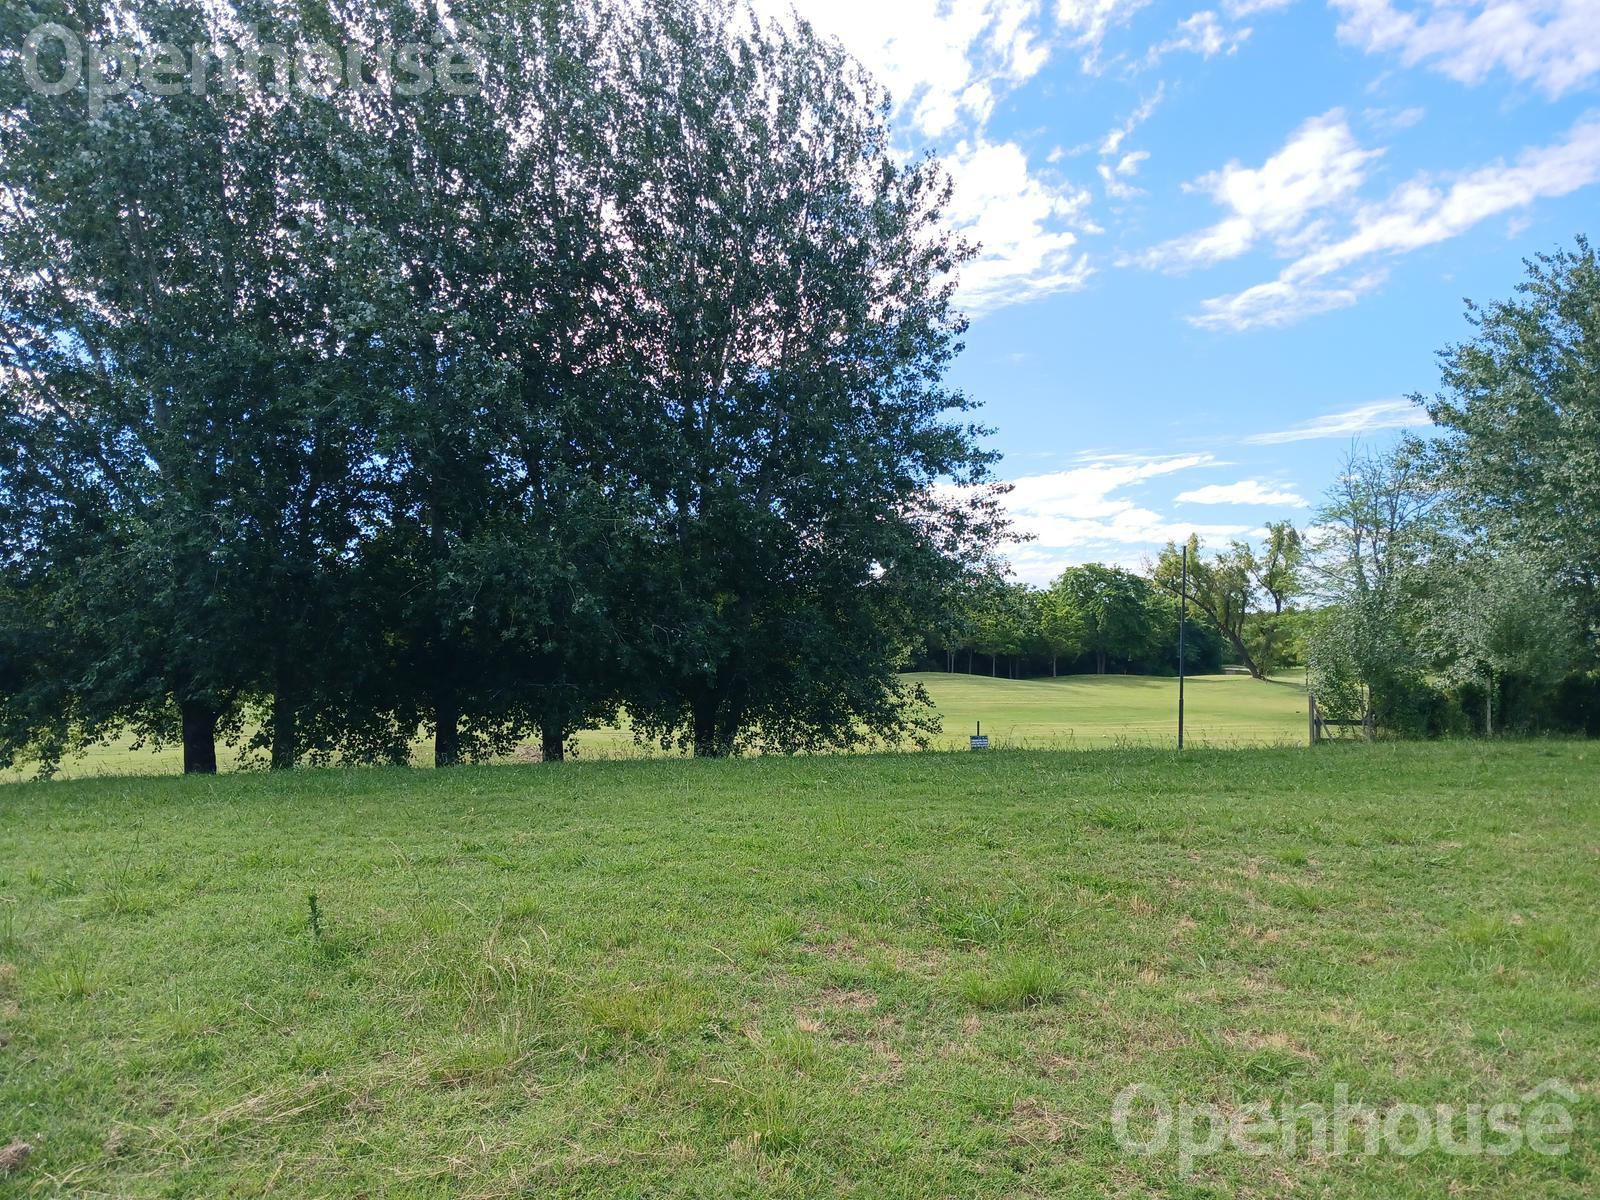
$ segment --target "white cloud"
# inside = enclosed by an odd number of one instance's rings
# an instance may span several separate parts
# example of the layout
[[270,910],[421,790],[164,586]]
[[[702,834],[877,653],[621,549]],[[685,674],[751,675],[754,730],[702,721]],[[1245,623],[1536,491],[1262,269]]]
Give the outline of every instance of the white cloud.
[[[1033,78],[1050,56],[1047,35],[1042,23],[1042,0],[799,0],[793,7],[822,33],[834,35],[889,88],[899,111],[925,136],[940,137],[963,125],[982,126],[998,97]],[[780,19],[789,13],[792,0],[754,0],[759,10]]]
[[1198,526],[1169,519],[1122,493],[1147,480],[1184,471],[1220,465],[1212,454],[1201,453],[1163,456],[1099,456],[1067,470],[1023,477],[1015,480],[1005,503],[1019,532],[1033,535],[1036,540],[1008,549],[1007,556],[1026,582],[1046,583],[1068,564],[1087,561],[1136,563],[1142,555],[1169,541],[1183,540],[1193,531],[1210,540],[1246,534],[1252,525],[1212,524]]
[[1098,71],[1100,50],[1106,35],[1112,27],[1126,23],[1132,15],[1147,4],[1150,0],[1057,0],[1057,19],[1060,26],[1067,34],[1071,45],[1082,52],[1082,66],[1087,73]]
[[1114,199],[1126,199],[1144,194],[1143,190],[1124,181],[1137,174],[1140,164],[1149,157],[1148,151],[1135,151],[1124,155],[1115,162],[1102,162],[1097,169],[1107,195]]
[[1196,53],[1207,60],[1220,53],[1233,54],[1252,32],[1249,27],[1225,29],[1214,10],[1202,10],[1179,22],[1172,35],[1165,41],[1150,48],[1143,61],[1144,67],[1152,66],[1168,55],[1177,52]]
[[1177,503],[1212,505],[1225,504],[1307,508],[1307,501],[1291,489],[1267,485],[1253,478],[1230,484],[1212,484],[1180,493],[1176,498]]
[[1292,246],[1305,235],[1309,216],[1349,197],[1366,181],[1368,163],[1383,151],[1362,149],[1352,134],[1342,110],[1336,109],[1302,123],[1281,149],[1258,168],[1242,167],[1236,160],[1188,185],[1193,190],[1206,192],[1230,214],[1206,229],[1160,244],[1133,259],[1142,265],[1174,271],[1242,256],[1264,236],[1284,247]]
[[1409,400],[1391,399],[1374,402],[1343,411],[1324,415],[1280,431],[1252,435],[1242,439],[1249,444],[1268,445],[1328,438],[1348,438],[1379,430],[1414,427],[1431,423],[1425,412]]
[[1368,108],[1362,111],[1362,117],[1369,126],[1382,133],[1393,133],[1409,128],[1422,120],[1426,115],[1426,109],[1418,105],[1401,109],[1379,108]]
[[[835,36],[889,88],[895,102],[897,124],[943,144],[955,189],[949,217],[966,235],[982,244],[981,255],[962,271],[962,302],[972,315],[1082,286],[1092,270],[1077,244],[1079,234],[1097,230],[1084,211],[1091,198],[1086,190],[1032,174],[1025,152],[1015,142],[991,142],[984,130],[998,102],[1038,73],[1050,55],[1052,12],[1043,0],[796,0],[794,9],[822,33]],[[1131,10],[1128,0],[1095,0],[1083,6],[1065,6],[1053,14],[1083,46]],[[754,0],[761,12],[781,18],[789,13],[791,0]]]
[[1280,272],[1278,278],[1234,294],[1208,299],[1191,321],[1196,325],[1240,330],[1262,325],[1282,325],[1311,314],[1349,305],[1383,280],[1382,269],[1367,268],[1355,276],[1342,275],[1371,258],[1399,255],[1457,236],[1488,218],[1530,205],[1538,199],[1565,195],[1600,181],[1600,118],[1589,118],[1576,124],[1561,143],[1527,150],[1512,164],[1499,163],[1457,176],[1447,187],[1422,174],[1397,188],[1383,201],[1358,207],[1346,236],[1318,244]]
[[1499,68],[1521,82],[1532,83],[1553,99],[1581,87],[1600,71],[1600,15],[1593,0],[1435,0],[1397,4],[1392,0],[1331,0],[1331,5],[1342,14],[1339,38],[1368,52],[1396,52],[1407,67],[1423,63],[1460,82],[1475,85]]
[[1225,14],[1236,19],[1265,12],[1278,11],[1290,6],[1296,0],[1226,0],[1221,6]]
[[1151,116],[1164,97],[1165,87],[1163,83],[1158,85],[1154,93],[1144,99],[1129,117],[1121,124],[1107,133],[1100,146],[1100,154],[1104,156],[1117,155],[1122,144],[1131,133]]
[[963,269],[961,300],[970,313],[980,314],[1011,304],[1081,287],[1092,272],[1086,256],[1077,248],[1078,236],[1072,229],[1089,229],[1084,212],[1092,197],[1080,187],[1053,185],[1029,174],[1026,156],[1016,143],[961,143],[947,161],[955,186],[949,217],[964,234],[983,244],[979,257]]
[[1099,152],[1103,160],[1097,167],[1106,195],[1113,200],[1125,200],[1144,194],[1142,190],[1125,181],[1136,175],[1142,163],[1150,156],[1148,151],[1120,152],[1123,143],[1130,134],[1152,114],[1164,96],[1164,84],[1158,84],[1154,93],[1142,101],[1132,114],[1120,125],[1108,132],[1100,144]]
[[1237,332],[1255,328],[1274,328],[1290,325],[1312,316],[1353,306],[1367,293],[1378,287],[1387,278],[1384,271],[1368,273],[1344,283],[1324,286],[1292,283],[1279,279],[1252,286],[1238,293],[1205,299],[1199,312],[1188,317],[1190,323],[1201,328],[1224,329]]
[[1600,118],[1575,125],[1564,142],[1525,151],[1514,165],[1495,164],[1461,176],[1444,190],[1422,175],[1401,186],[1383,202],[1362,208],[1350,236],[1308,254],[1291,269],[1301,277],[1318,277],[1370,255],[1407,251],[1454,237],[1488,217],[1532,203],[1535,199],[1565,195],[1600,179]]

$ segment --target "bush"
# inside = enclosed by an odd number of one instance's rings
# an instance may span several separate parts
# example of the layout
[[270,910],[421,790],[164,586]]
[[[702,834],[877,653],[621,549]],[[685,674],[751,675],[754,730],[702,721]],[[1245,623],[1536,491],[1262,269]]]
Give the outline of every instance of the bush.
[[1563,731],[1583,734],[1589,737],[1600,737],[1600,672],[1571,673],[1561,680],[1554,690],[1550,705],[1552,726]]

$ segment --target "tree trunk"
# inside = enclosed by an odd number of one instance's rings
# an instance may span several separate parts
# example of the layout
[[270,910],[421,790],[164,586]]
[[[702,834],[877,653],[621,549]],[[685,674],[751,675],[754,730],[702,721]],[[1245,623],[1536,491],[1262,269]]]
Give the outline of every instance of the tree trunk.
[[541,758],[546,763],[563,761],[565,756],[565,737],[563,724],[549,719],[541,727]]
[[997,654],[991,654],[991,678],[997,677]]
[[1058,677],[1058,656],[1052,654],[1052,678]]
[[460,764],[459,719],[459,709],[453,689],[448,684],[435,688],[434,697],[435,741],[434,748],[434,764],[436,768],[451,767]]
[[[429,485],[429,536],[433,559],[432,620],[429,660],[433,681],[433,700],[435,731],[434,768],[452,767],[460,763],[459,721],[460,717],[459,699],[450,680],[450,671],[454,664],[448,649],[449,638],[444,620],[440,581],[448,554],[448,540],[439,493],[439,479],[436,466]],[[429,363],[429,379],[430,385],[437,371],[437,360]]]
[[1103,676],[1106,672],[1106,652],[1102,649],[1096,649],[1096,673]]
[[275,694],[273,702],[271,727],[270,769],[275,770],[291,769],[296,766],[298,755],[295,703],[282,691]]
[[217,770],[215,737],[218,715],[212,708],[199,702],[185,701],[180,706],[183,747],[183,769],[185,774],[215,774]]
[[1259,680],[1265,679],[1265,673],[1252,657],[1246,648],[1241,638],[1230,635],[1230,639],[1236,651],[1252,677]]
[[280,666],[277,677],[273,700],[271,719],[270,767],[274,770],[292,769],[296,765],[298,757],[297,728],[297,702],[294,696],[294,688],[288,677],[288,671]]
[[709,695],[696,698],[691,704],[693,727],[693,753],[695,757],[717,757],[716,700]]

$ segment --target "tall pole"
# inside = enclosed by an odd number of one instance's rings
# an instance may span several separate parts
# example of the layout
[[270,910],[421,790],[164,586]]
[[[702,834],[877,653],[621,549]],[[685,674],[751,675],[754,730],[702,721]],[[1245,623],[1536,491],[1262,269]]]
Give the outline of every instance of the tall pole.
[[1182,569],[1180,597],[1180,626],[1178,656],[1178,730],[1177,747],[1181,752],[1184,742],[1184,704],[1185,698],[1187,587],[1188,565],[1187,543],[1184,543],[1182,555]]

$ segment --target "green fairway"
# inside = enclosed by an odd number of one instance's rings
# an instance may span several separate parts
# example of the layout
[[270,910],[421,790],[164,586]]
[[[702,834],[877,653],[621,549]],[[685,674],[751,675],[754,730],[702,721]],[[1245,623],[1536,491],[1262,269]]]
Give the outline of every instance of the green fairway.
[[[944,731],[934,744],[943,749],[964,748],[978,721],[995,747],[1058,749],[1129,745],[1172,745],[1176,737],[1177,679],[1141,676],[1091,675],[1016,681],[969,674],[913,673],[905,678],[925,684],[941,716]],[[1227,746],[1301,744],[1306,738],[1305,690],[1300,683],[1286,680],[1263,682],[1231,675],[1190,678],[1186,691],[1187,736],[1191,744]],[[177,774],[182,763],[179,746],[135,750],[125,742],[93,749],[63,763],[60,776],[70,778],[134,774]],[[576,739],[580,758],[605,759],[673,756],[655,746],[639,747],[624,728],[584,730]],[[413,761],[419,767],[431,763],[431,743],[419,738]],[[236,761],[237,754],[218,748],[224,770]],[[24,770],[10,772],[11,780],[29,777]]]
[[[0,1194],[93,1196],[1048,1197],[1589,1197],[1598,1186],[1600,781],[1591,744],[1390,745],[1242,751],[1030,753],[611,763],[86,781],[0,787],[0,1146],[27,1144],[0,1157]],[[1549,1078],[1575,1089],[1570,1153],[1498,1156],[1215,1152],[1182,1167],[1175,1153],[1133,1154],[1113,1136],[1112,1099],[1130,1084],[1235,1114],[1256,1103],[1349,1101],[1375,1108],[1509,1103]],[[1053,697],[1104,684],[1027,685]]]
[[[926,673],[907,676],[926,685],[943,719],[945,746],[963,746],[979,721],[994,745],[1030,748],[1061,748],[1115,745],[1174,745],[1176,735],[1177,679],[1144,676],[1088,675],[1018,681],[963,674]],[[1260,681],[1241,675],[1191,677],[1185,685],[1186,739],[1195,745],[1267,745],[1304,744],[1307,734],[1306,696],[1302,684],[1283,681]]]

